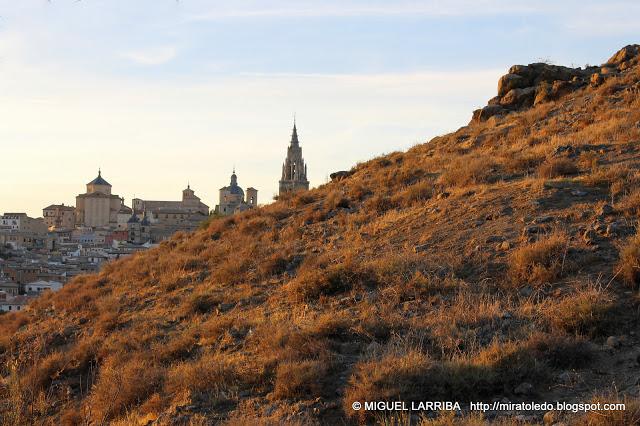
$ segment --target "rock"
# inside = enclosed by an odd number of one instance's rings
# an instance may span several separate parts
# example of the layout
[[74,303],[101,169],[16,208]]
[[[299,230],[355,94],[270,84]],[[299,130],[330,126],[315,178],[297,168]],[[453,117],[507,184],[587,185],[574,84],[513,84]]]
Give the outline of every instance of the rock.
[[593,229],[587,229],[583,234],[583,239],[587,244],[591,244],[597,237],[597,232]]
[[542,216],[535,218],[533,221],[534,224],[542,224],[551,222],[555,219],[551,216]]
[[607,204],[604,204],[600,209],[600,215],[605,216],[607,216],[613,214],[615,210],[614,209],[611,205]]
[[570,384],[572,379],[571,374],[567,371],[563,371],[556,377],[558,382],[565,385],[569,385]]
[[488,105],[480,109],[474,111],[473,114],[472,121],[479,122],[486,121],[490,118],[497,115],[501,115],[507,112],[501,105]]
[[501,97],[505,95],[513,89],[526,87],[528,84],[527,80],[521,76],[516,74],[509,73],[500,77],[498,84],[498,97]]
[[352,175],[354,173],[351,171],[336,171],[338,172],[331,173],[330,176],[331,180],[336,182],[346,178]]
[[528,297],[533,293],[533,289],[529,286],[526,286],[519,290],[519,294],[524,297]]
[[427,244],[422,244],[414,247],[414,251],[415,253],[419,253],[427,251],[429,249],[429,245]]
[[508,251],[511,247],[511,246],[510,242],[506,241],[504,241],[498,245],[498,249],[504,251]]
[[531,394],[533,390],[533,386],[529,383],[525,382],[523,382],[514,389],[514,393],[517,395],[521,395],[522,396]]
[[492,235],[488,237],[485,240],[486,243],[499,243],[504,241],[504,237],[497,235]]
[[500,105],[518,108],[524,106],[531,106],[534,101],[536,89],[533,87],[528,87],[523,89],[515,88],[517,89],[512,89],[504,96],[500,100]]
[[526,226],[523,230],[523,235],[527,236],[541,234],[544,230],[544,228],[540,226],[536,225],[528,225],[530,226]]
[[615,336],[609,336],[606,341],[606,345],[609,347],[614,349],[619,347],[621,346],[621,342],[619,338]]
[[599,73],[595,73],[591,75],[590,82],[591,86],[596,87],[600,85],[604,82],[604,77]]
[[571,158],[576,156],[579,154],[580,150],[579,148],[569,145],[560,145],[562,146],[557,146],[554,150],[552,154],[554,157],[563,156],[567,156]]
[[618,236],[619,232],[620,234],[621,229],[620,225],[614,222],[615,223],[608,224],[606,228],[605,235],[608,237],[613,237]]
[[639,54],[640,56],[640,45],[636,44],[628,45],[621,49],[617,52],[608,60],[606,64],[615,66],[619,66],[624,63],[633,59],[636,59]]
[[582,197],[587,195],[587,192],[582,190],[576,189],[571,191],[571,195],[579,197]]

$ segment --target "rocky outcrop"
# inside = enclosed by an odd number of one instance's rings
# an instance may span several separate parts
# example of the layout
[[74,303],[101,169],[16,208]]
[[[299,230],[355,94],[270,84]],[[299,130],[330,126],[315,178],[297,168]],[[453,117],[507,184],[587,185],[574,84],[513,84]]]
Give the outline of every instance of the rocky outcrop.
[[354,171],[338,171],[333,173],[332,174],[331,172],[330,177],[332,181],[339,181],[344,179],[352,175]]
[[588,85],[597,86],[603,83],[609,77],[620,73],[634,65],[638,64],[640,57],[640,45],[629,45],[619,51],[601,67],[573,68],[542,63],[534,63],[527,65],[515,65],[510,68],[508,73],[499,79],[497,96],[488,101],[488,105],[473,112],[472,122],[485,121],[491,117],[504,115],[510,112],[525,109],[546,102],[558,99],[567,93]]

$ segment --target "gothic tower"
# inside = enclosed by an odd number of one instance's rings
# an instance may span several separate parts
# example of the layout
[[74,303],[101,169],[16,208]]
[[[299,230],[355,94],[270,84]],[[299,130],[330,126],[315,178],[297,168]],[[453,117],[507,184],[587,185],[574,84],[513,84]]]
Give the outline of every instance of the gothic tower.
[[290,191],[309,190],[309,182],[307,179],[307,168],[302,155],[302,149],[299,144],[295,120],[290,144],[287,151],[287,156],[282,167],[282,176],[279,182],[279,195]]

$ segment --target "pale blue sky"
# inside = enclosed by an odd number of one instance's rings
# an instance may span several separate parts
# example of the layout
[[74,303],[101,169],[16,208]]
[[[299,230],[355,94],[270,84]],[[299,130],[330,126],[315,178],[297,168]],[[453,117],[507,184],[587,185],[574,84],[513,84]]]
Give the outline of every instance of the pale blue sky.
[[202,199],[212,207],[217,203],[217,189],[227,183],[234,164],[242,186],[258,187],[260,202],[268,202],[275,193],[295,111],[312,186],[322,184],[329,173],[392,150],[404,149],[467,124],[472,111],[495,94],[497,79],[512,64],[546,60],[574,66],[603,63],[618,48],[640,40],[640,3],[630,1],[320,1],[89,0],[0,0],[0,211],[24,211],[39,216],[42,208],[52,203],[72,203],[100,166],[116,193],[127,198],[178,199],[188,180]]

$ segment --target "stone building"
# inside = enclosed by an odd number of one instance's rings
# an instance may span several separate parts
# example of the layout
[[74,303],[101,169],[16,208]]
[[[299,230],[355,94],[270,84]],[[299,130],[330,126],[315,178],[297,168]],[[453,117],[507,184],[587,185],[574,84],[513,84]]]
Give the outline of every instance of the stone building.
[[307,167],[302,156],[302,149],[299,143],[295,120],[290,144],[287,150],[287,156],[282,167],[282,175],[279,184],[279,194],[292,191],[309,190],[309,182],[307,179]]
[[61,229],[73,229],[75,225],[75,208],[71,206],[66,206],[63,204],[57,205],[53,204],[43,209],[43,217],[45,223],[50,230]]
[[116,226],[117,222],[117,215],[121,208],[122,203],[122,199],[118,196],[111,193],[112,187],[101,175],[101,171],[99,170],[98,176],[86,185],[86,193],[80,194],[76,197],[76,224],[92,227]]
[[237,177],[234,170],[231,176],[230,185],[220,188],[219,193],[219,203],[215,209],[215,213],[222,215],[229,215],[252,208],[257,206],[257,197],[258,191],[252,187],[247,188],[246,197],[244,192],[237,182]]
[[42,218],[31,218],[25,213],[4,213],[0,218],[0,246],[9,245],[15,249],[24,247],[30,249],[44,247],[47,236],[47,226]]
[[134,211],[131,216],[128,222],[128,242],[136,244],[142,244],[147,242],[151,240],[151,223],[149,219],[146,210],[143,214],[143,218],[141,220]]
[[145,200],[137,198],[133,199],[132,206],[135,212],[140,213],[147,211],[155,218],[163,211],[167,211],[187,213],[200,213],[206,216],[209,214],[209,206],[201,202],[200,198],[196,196],[194,191],[193,191],[188,184],[187,188],[182,191],[182,197],[181,201],[167,201]]

